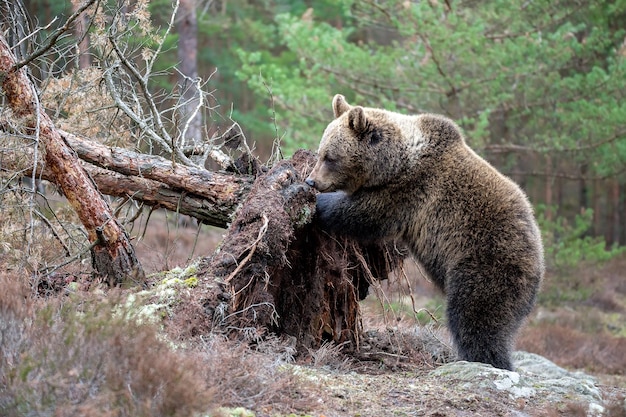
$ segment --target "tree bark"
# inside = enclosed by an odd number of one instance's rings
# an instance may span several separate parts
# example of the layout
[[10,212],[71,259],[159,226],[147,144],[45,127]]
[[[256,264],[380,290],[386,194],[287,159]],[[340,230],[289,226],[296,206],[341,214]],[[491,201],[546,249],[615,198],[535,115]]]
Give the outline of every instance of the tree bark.
[[[172,163],[172,161],[159,156],[142,154],[120,148],[111,148],[90,140],[59,130],[66,142],[84,163],[83,167],[102,193],[110,196],[131,198],[152,207],[161,208],[191,216],[206,224],[226,228],[232,220],[232,215],[251,188],[254,178],[250,175],[238,175],[209,171]],[[18,155],[0,140],[0,158],[2,171],[10,175],[17,172],[30,177],[34,166],[33,153],[29,147],[24,147]],[[54,182],[53,172],[39,160],[35,177]],[[0,125],[0,130],[8,130],[6,126]],[[10,140],[10,136],[5,136],[5,140]]]
[[[78,51],[78,69],[85,69],[91,67],[91,60],[89,52],[89,36],[88,32],[89,20],[87,13],[83,12],[77,19],[73,28],[74,35],[77,41]],[[80,5],[78,2],[72,2],[72,8],[74,12],[79,11]]]
[[622,183],[620,186],[620,195],[619,199],[618,208],[620,215],[621,223],[619,241],[619,245],[626,245],[626,184]]
[[184,133],[181,146],[202,145],[202,114],[198,110],[200,103],[200,91],[193,84],[198,77],[197,60],[198,43],[197,34],[196,0],[181,0],[180,2],[176,24],[176,28],[179,36],[178,43],[178,54],[180,74],[179,84],[181,91],[182,104],[180,111],[182,117],[180,130]]
[[545,207],[546,205],[545,217],[547,221],[553,221],[553,184],[555,179],[552,175],[553,164],[552,163],[552,158],[549,154],[545,154],[545,169],[547,174],[545,178]]
[[155,180],[174,188],[188,191],[208,199],[213,203],[235,203],[240,202],[243,196],[248,192],[253,180],[252,176],[242,175],[235,175],[205,170],[180,164],[159,156],[143,154],[116,147],[109,147],[88,139],[79,137],[64,131],[60,131],[67,142],[80,158],[92,164],[127,175],[131,175]]
[[77,157],[65,143],[48,116],[39,105],[34,90],[23,69],[15,70],[15,59],[4,37],[0,36],[0,77],[6,98],[15,118],[20,121],[24,134],[38,137],[44,148],[46,166],[50,171],[53,182],[59,186],[87,231],[88,238],[92,245],[91,253],[94,269],[112,285],[132,282],[137,283],[143,282],[145,278],[143,270],[135,255],[134,250],[125,231],[114,217],[108,205],[81,166]]
[[620,193],[621,189],[618,178],[611,181],[611,210],[612,214],[611,223],[611,228],[612,232],[609,239],[607,241],[608,244],[611,245],[619,243],[621,231],[620,199]]
[[[169,203],[163,207],[193,216],[206,223],[221,227],[227,227],[236,208],[251,188],[253,177],[249,175],[236,175],[206,170],[174,163],[170,160],[159,156],[142,154],[119,148],[108,147],[66,132],[61,131],[68,144],[75,150],[79,157],[85,161],[105,169],[115,171],[126,176],[134,176],[138,178],[126,178],[125,183],[129,185],[129,196],[152,205],[160,201],[152,199],[152,195],[166,197],[164,203],[178,200],[174,210]],[[105,194],[120,196],[126,194],[115,190],[115,186],[110,187],[103,183]],[[142,181],[144,178],[158,182]],[[107,178],[101,175],[102,181]]]

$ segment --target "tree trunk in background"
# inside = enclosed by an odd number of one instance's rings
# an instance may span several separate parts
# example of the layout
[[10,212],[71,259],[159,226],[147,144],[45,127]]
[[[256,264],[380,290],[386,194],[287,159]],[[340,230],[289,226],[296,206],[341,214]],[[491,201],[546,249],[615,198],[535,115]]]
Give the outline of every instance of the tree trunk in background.
[[553,185],[554,179],[552,175],[552,159],[550,155],[546,153],[545,158],[545,169],[546,173],[545,186],[545,204],[546,206],[545,217],[547,221],[553,221],[553,212],[552,208],[553,202]]
[[604,236],[604,227],[602,220],[604,217],[602,209],[603,206],[602,201],[602,180],[597,179],[593,181],[593,201],[594,219],[593,223],[594,227],[594,236]]
[[[584,162],[580,167],[580,178],[578,181],[578,185],[579,199],[578,203],[579,207],[581,213],[585,211],[590,208],[589,189],[588,183],[585,178],[588,172],[588,165]],[[596,233],[595,224],[596,213],[594,211],[594,216],[591,221],[592,221],[590,229],[585,233],[585,236],[592,236]]]
[[611,180],[611,209],[612,213],[611,220],[611,227],[610,240],[606,240],[609,245],[619,242],[621,233],[621,226],[620,203],[620,193],[621,189],[618,179]]
[[618,208],[621,220],[620,234],[619,239],[619,245],[626,245],[626,183],[620,185],[620,198]]
[[24,69],[15,70],[15,59],[4,37],[0,36],[0,73],[4,73],[2,86],[7,102],[13,113],[14,118],[19,121],[23,129],[22,133],[39,138],[45,152],[45,162],[52,174],[53,180],[61,189],[87,231],[88,238],[92,245],[91,252],[94,269],[112,285],[127,283],[142,283],[145,278],[144,272],[136,256],[127,234],[115,218],[108,205],[82,167],[74,151],[68,147],[48,116],[39,105],[38,99]]
[[564,210],[564,206],[565,198],[564,200],[565,187],[566,183],[563,179],[559,177],[555,177],[553,184],[553,188],[556,195],[556,206],[555,211],[553,215],[558,218],[559,216],[563,215]]
[[181,136],[181,146],[195,145],[203,143],[202,128],[202,115],[199,111],[194,115],[200,103],[200,99],[199,92],[194,83],[198,77],[197,60],[198,45],[197,34],[196,0],[180,0],[179,9],[177,15],[176,28],[179,36],[178,45],[178,53],[180,76],[179,87],[180,85],[182,106],[180,109],[181,118],[179,122],[179,129],[182,133],[186,125],[188,126],[183,138]]
[[[86,12],[83,12],[76,21],[73,29],[75,38],[76,38],[78,46],[78,65],[79,69],[85,69],[91,67],[91,60],[89,52],[89,36],[87,32],[89,23],[89,20]],[[81,4],[77,1],[72,3],[73,12],[76,12],[80,8]]]

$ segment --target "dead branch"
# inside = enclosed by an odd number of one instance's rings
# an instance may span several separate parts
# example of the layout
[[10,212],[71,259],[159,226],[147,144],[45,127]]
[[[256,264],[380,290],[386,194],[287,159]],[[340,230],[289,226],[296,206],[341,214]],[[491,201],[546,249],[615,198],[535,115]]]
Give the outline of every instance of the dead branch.
[[219,206],[227,204],[236,205],[249,190],[253,180],[251,176],[241,175],[235,175],[210,171],[198,167],[172,163],[172,161],[156,155],[150,155],[134,152],[121,148],[105,146],[93,141],[62,131],[61,133],[67,142],[76,152],[81,159],[97,166],[129,176],[134,176],[154,180],[164,184],[175,190],[181,190],[193,195],[204,197],[210,205]]
[[[231,221],[232,215],[251,187],[253,180],[252,176],[212,172],[198,168],[175,164],[168,160],[159,156],[142,154],[119,148],[112,148],[66,132],[59,131],[67,143],[84,162],[83,167],[95,183],[99,191],[110,196],[130,198],[153,207],[162,208],[196,218],[203,223],[226,228]],[[40,162],[34,172],[34,152],[32,147],[21,147],[19,152],[1,145],[9,140],[17,143],[20,139],[16,136],[5,136],[0,142],[0,176],[12,176],[17,172],[24,176],[35,177],[54,182],[53,171]],[[7,125],[0,124],[0,130],[8,130]]]
[[53,181],[59,186],[87,231],[89,241],[93,244],[92,259],[95,270],[102,276],[107,278],[111,284],[120,284],[127,281],[142,282],[145,278],[143,270],[135,254],[127,234],[115,218],[108,205],[81,166],[77,157],[66,145],[49,117],[40,106],[33,87],[27,77],[24,69],[16,69],[16,61],[6,40],[0,35],[0,71],[3,91],[15,118],[22,121],[21,128],[23,135],[33,135],[40,140],[44,148],[46,166],[50,169]]

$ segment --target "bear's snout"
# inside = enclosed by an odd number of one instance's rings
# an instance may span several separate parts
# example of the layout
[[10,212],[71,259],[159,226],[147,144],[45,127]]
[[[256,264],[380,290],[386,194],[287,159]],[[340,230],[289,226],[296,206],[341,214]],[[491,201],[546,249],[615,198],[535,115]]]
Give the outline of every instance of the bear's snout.
[[305,181],[305,183],[311,187],[315,187],[315,181],[309,177]]

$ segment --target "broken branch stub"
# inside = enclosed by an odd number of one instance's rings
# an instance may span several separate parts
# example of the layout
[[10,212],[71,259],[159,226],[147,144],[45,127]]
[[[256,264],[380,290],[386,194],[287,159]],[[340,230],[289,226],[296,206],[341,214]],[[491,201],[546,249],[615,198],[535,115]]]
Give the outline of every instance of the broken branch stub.
[[212,328],[237,329],[255,328],[293,336],[297,339],[299,347],[317,348],[326,340],[357,347],[361,330],[358,301],[366,297],[371,280],[387,279],[389,273],[401,263],[404,254],[390,249],[390,245],[380,244],[364,245],[344,237],[331,235],[319,229],[314,222],[315,192],[303,182],[316,162],[315,156],[307,151],[299,151],[289,160],[282,161],[256,180],[249,194],[236,213],[235,218],[221,246],[215,254],[201,262],[198,276],[205,292],[200,298]]

